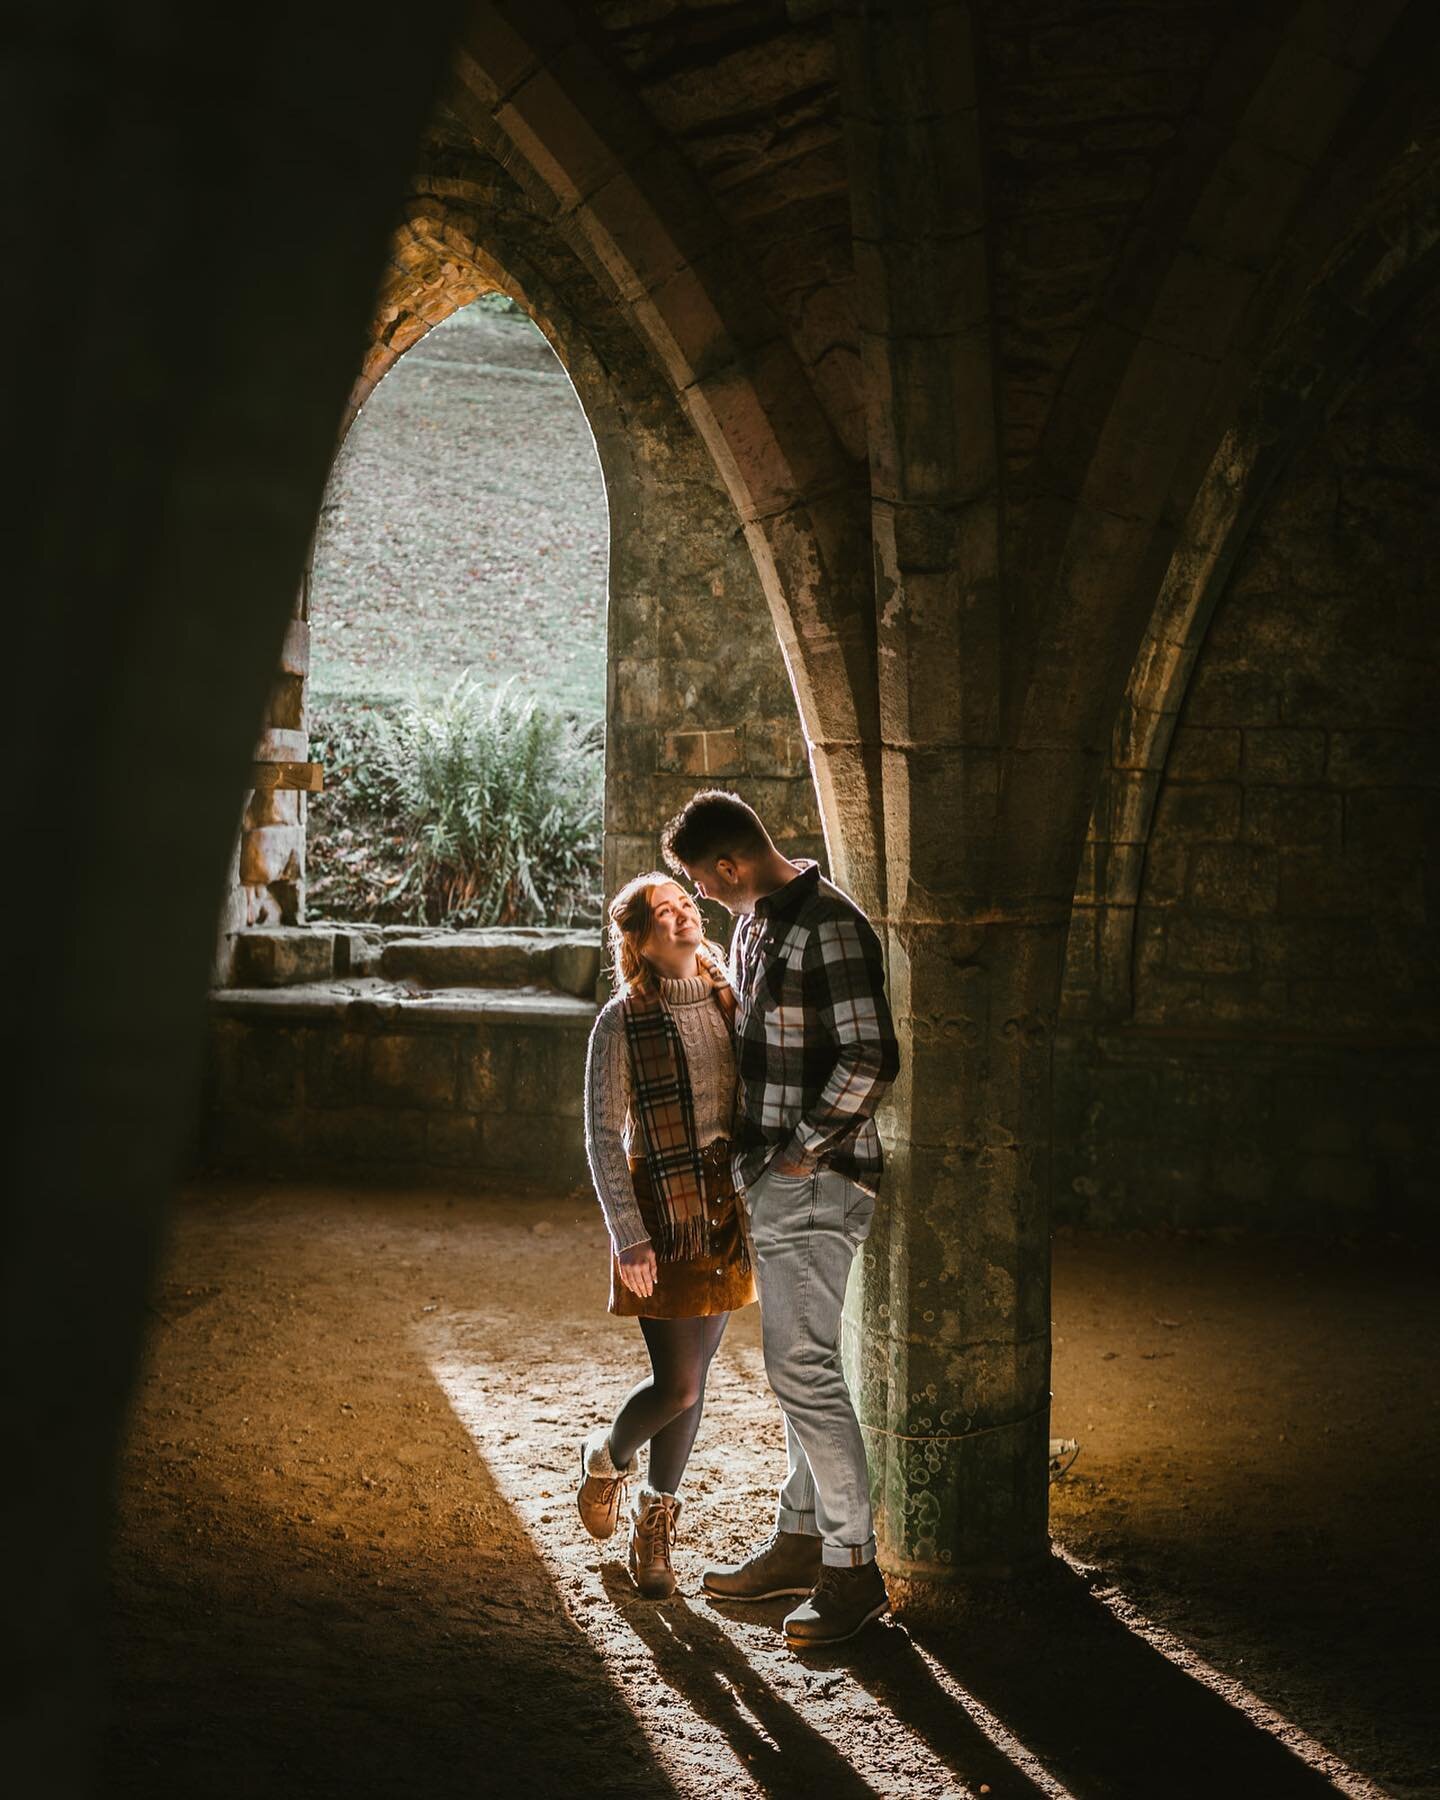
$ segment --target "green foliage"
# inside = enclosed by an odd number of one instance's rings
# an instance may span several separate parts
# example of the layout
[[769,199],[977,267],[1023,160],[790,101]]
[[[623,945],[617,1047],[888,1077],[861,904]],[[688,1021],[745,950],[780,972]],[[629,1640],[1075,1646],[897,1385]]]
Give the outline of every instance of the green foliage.
[[312,844],[310,893],[312,914],[469,926],[590,922],[599,918],[604,733],[600,722],[580,723],[511,683],[490,691],[466,673],[436,702],[409,701],[396,708],[331,708],[314,720],[315,736],[337,806],[335,829]]

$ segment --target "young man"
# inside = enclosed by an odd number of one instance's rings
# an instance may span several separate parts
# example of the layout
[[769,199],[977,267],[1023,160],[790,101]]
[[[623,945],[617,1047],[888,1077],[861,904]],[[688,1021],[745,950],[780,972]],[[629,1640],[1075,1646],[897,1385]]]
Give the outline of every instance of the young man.
[[733,794],[712,790],[698,793],[666,827],[661,842],[668,864],[689,877],[698,896],[717,901],[739,919],[731,949],[739,1080],[734,1163],[735,1185],[745,1191],[754,1242],[766,1371],[785,1418],[789,1470],[780,1490],[777,1529],[769,1541],[739,1566],[706,1570],[702,1584],[713,1596],[750,1601],[790,1594],[807,1597],[785,1619],[786,1640],[796,1649],[838,1643],[884,1612],[888,1602],[875,1554],[866,1451],[840,1361],[841,1310],[850,1266],[870,1227],[883,1160],[873,1110],[899,1071],[898,1047],[886,998],[881,945],[861,910],[808,860],[791,861],[778,852],[755,811]]

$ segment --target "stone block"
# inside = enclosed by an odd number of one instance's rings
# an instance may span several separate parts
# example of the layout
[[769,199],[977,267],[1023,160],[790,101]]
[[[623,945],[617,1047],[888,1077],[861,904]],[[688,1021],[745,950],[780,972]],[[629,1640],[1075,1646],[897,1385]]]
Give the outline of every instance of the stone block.
[[662,771],[690,775],[704,781],[737,774],[743,770],[745,763],[741,734],[733,727],[720,730],[687,730],[667,732],[662,736],[658,766]]
[[1246,843],[1278,847],[1325,846],[1339,850],[1343,828],[1343,800],[1339,794],[1317,789],[1282,787],[1248,787],[1244,797],[1241,836]]
[[1326,734],[1320,730],[1272,728],[1246,730],[1243,735],[1243,770],[1246,784],[1309,784],[1323,780],[1327,751]]
[[615,726],[654,726],[661,715],[658,701],[659,673],[657,664],[653,660],[626,659],[612,664],[614,684],[606,721]]
[[1369,861],[1311,849],[1294,849],[1280,853],[1279,911],[1289,917],[1365,918],[1377,909],[1386,910],[1386,894],[1378,889]]
[[1200,844],[1193,849],[1189,881],[1189,902],[1203,911],[1231,916],[1255,917],[1275,912],[1279,889],[1279,866],[1274,850],[1243,844]]
[[238,933],[234,943],[234,986],[269,988],[331,979],[335,967],[335,933],[306,927],[263,927]]
[[1157,1082],[1157,1099],[1150,1118],[1150,1130],[1157,1142],[1188,1141],[1226,1146],[1264,1144],[1271,1134],[1274,1111],[1272,1086],[1253,1069],[1209,1056],[1177,1057],[1167,1064],[1164,1074]]
[[236,1091],[244,1104],[280,1112],[299,1111],[303,1103],[303,1090],[301,1081],[303,1032],[266,1025],[250,1025],[235,1047],[234,1064]]
[[1168,967],[1173,974],[1201,976],[1247,973],[1253,967],[1253,950],[1249,922],[1237,920],[1204,919],[1182,914],[1171,923],[1167,955]]
[[433,1113],[428,1116],[426,1127],[426,1161],[433,1166],[448,1169],[476,1169],[481,1166],[483,1155],[483,1139],[479,1119],[468,1113]]
[[462,986],[497,987],[535,984],[547,980],[550,949],[546,940],[517,933],[485,932],[387,939],[380,954],[380,971],[387,979],[415,981],[426,987]]
[[1162,916],[1156,916],[1149,908],[1141,908],[1137,913],[1133,944],[1134,960],[1137,976],[1143,977],[1163,967],[1166,959],[1165,953],[1168,936],[1168,921]]
[[750,775],[792,777],[804,785],[799,798],[803,801],[804,821],[802,828],[818,836],[819,827],[813,792],[808,783],[809,767],[808,753],[802,732],[792,710],[787,716],[778,720],[756,720],[746,726],[744,760],[746,770]]
[[1152,838],[1176,837],[1192,841],[1228,842],[1238,838],[1241,822],[1242,789],[1238,785],[1214,783],[1199,784],[1166,782],[1161,788],[1156,805]]
[[1165,767],[1166,780],[1213,782],[1236,778],[1240,773],[1242,733],[1238,729],[1186,725],[1175,729]]
[[1207,979],[1204,988],[1206,1011],[1213,1022],[1261,1026],[1279,1026],[1285,1023],[1288,998],[1288,987],[1282,980],[1256,981],[1251,977],[1234,980]]
[[[653,660],[657,652],[657,637],[659,610],[658,601],[652,592],[629,585],[617,589],[612,572],[612,594],[607,619],[610,655],[618,665],[634,664],[642,665]],[[649,575],[648,567],[642,574]]]
[[1215,667],[1201,661],[1185,703],[1184,720],[1187,726],[1237,727],[1242,728],[1276,725],[1281,723],[1279,703],[1274,677],[1267,671]]
[[1440,788],[1440,734],[1429,732],[1373,731],[1337,731],[1331,734],[1326,774],[1331,781],[1341,787],[1407,787]]
[[304,762],[308,756],[308,736],[303,730],[274,727],[269,727],[261,732],[255,748],[253,760],[267,762]]
[[273,678],[266,704],[266,721],[269,728],[298,732],[305,736],[305,682],[303,677],[281,672]]
[[1368,977],[1376,968],[1376,937],[1370,921],[1366,919],[1289,917],[1256,921],[1252,937],[1257,974],[1276,977],[1307,977],[1323,972],[1344,976]]
[[287,624],[280,659],[280,669],[285,673],[301,677],[309,676],[311,629],[307,621],[293,617]]
[[1146,849],[1143,864],[1143,884],[1140,897],[1145,906],[1166,907],[1179,903],[1185,896],[1192,847],[1188,842],[1172,837],[1156,837]]
[[328,1028],[321,1026],[306,1031],[304,1047],[305,1106],[312,1109],[352,1108],[361,1104],[366,1090],[366,1054],[368,1039],[366,1034],[333,1026]]
[[250,791],[242,813],[242,826],[247,831],[267,826],[280,825],[294,826],[304,824],[303,793],[294,789],[263,788]]
[[403,1168],[424,1164],[429,1117],[423,1111],[363,1106],[307,1113],[305,1121],[306,1155],[312,1165],[370,1169]]
[[494,1113],[481,1115],[482,1163],[485,1168],[539,1177],[573,1173],[578,1177],[586,1170],[582,1126],[577,1119],[560,1121],[552,1114]]
[[418,1107],[425,1110],[447,1110],[455,1106],[458,1050],[454,1033],[427,1032],[423,1033],[387,1033],[374,1036],[368,1044],[368,1095],[380,1106]]
[[597,933],[556,944],[551,949],[549,959],[550,981],[561,991],[586,999],[594,998],[600,974],[602,951]]
[[242,832],[240,851],[240,874],[242,882],[248,886],[263,886],[279,882],[304,880],[305,833],[300,826],[270,826]]
[[575,1119],[583,1116],[586,1038],[581,1032],[527,1027],[516,1031],[510,1104],[517,1113]]
[[498,1026],[468,1033],[459,1053],[459,1105],[472,1112],[503,1112],[510,1106],[516,1039],[521,1033]]

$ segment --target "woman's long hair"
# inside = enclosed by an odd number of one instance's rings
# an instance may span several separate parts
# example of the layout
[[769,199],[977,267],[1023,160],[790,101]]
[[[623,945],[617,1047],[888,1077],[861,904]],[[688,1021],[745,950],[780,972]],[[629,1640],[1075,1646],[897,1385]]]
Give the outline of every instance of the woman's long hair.
[[[633,877],[615,894],[607,909],[607,933],[616,992],[654,993],[657,985],[655,973],[641,952],[650,935],[654,918],[652,894],[661,885],[678,885],[673,876],[656,870]],[[712,977],[724,978],[725,954],[721,946],[705,938],[697,947],[702,966],[711,965]]]

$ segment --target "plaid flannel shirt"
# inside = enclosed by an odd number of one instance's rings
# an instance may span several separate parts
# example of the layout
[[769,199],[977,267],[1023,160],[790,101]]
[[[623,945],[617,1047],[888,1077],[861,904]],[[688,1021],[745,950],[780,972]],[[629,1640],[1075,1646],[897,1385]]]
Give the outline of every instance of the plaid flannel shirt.
[[817,863],[805,862],[802,873],[740,920],[731,945],[731,978],[737,1001],[738,1094],[734,1169],[737,1186],[753,1182],[771,1159],[830,1167],[874,1194],[884,1159],[872,1113],[899,1072],[899,1049],[884,989],[884,968],[879,940],[863,914],[845,894],[821,876]]

